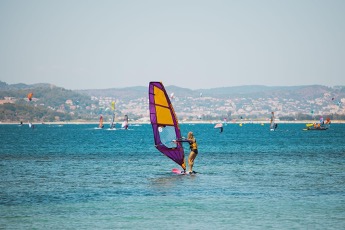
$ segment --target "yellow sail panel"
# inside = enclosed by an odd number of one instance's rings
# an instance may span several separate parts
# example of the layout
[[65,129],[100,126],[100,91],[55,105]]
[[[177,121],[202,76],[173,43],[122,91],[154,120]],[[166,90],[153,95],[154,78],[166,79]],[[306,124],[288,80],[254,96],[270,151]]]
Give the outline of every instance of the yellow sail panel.
[[154,92],[155,104],[157,105],[161,105],[167,107],[169,106],[165,95],[164,91],[158,88],[159,87],[154,87]]
[[160,106],[156,106],[157,123],[160,124],[170,125],[174,125],[170,109],[165,107]]

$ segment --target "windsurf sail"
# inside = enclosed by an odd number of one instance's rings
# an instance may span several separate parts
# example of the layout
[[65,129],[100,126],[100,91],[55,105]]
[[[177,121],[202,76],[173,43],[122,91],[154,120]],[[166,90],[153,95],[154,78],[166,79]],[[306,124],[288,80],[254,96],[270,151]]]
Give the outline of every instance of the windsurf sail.
[[100,115],[99,124],[99,128],[103,128],[103,117],[104,116]]
[[274,112],[271,112],[270,125],[270,130],[275,130],[277,128],[278,124],[275,123],[275,119]]
[[214,128],[219,128],[223,127],[223,124],[221,123],[217,123],[219,124],[216,124]]
[[115,122],[115,101],[112,101],[111,106],[113,112],[112,116],[112,120],[110,125],[110,129],[114,129],[115,125],[114,120]]
[[127,129],[128,129],[128,115],[125,115],[124,120],[122,124],[122,128]]
[[219,123],[215,125],[214,128],[219,128],[221,133],[222,131],[223,133],[223,124],[221,123]]
[[161,82],[149,82],[149,103],[150,119],[153,131],[155,147],[161,152],[179,165],[185,170],[186,168],[184,157],[184,152],[182,144],[179,142],[174,142],[174,140],[178,140],[182,139],[178,122],[175,112],[164,86]]

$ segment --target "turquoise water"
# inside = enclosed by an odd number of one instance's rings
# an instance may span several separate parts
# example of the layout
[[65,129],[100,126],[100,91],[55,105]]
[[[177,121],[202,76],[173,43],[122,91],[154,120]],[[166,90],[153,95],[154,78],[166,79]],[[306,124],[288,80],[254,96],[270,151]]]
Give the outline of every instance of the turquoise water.
[[210,124],[199,124],[195,125],[181,124],[181,131],[185,137],[188,131],[193,131],[198,141],[199,150],[194,169],[200,173],[194,176],[174,175],[170,170],[178,166],[154,148],[151,125],[131,126],[129,130],[96,130],[94,125],[36,125],[36,129],[30,129],[26,126],[10,125],[0,125],[0,228],[9,229],[345,229],[345,125],[333,124],[328,131],[302,131],[304,124],[280,124],[275,132],[270,132],[268,125],[246,124],[241,127],[234,124],[226,125],[222,134]]

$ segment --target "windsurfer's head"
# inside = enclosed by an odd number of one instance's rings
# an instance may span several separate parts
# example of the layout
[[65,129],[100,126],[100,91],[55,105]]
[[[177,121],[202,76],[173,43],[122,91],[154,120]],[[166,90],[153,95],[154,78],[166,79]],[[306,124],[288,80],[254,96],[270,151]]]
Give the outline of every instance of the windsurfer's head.
[[193,139],[194,137],[193,132],[190,131],[187,136],[187,139]]

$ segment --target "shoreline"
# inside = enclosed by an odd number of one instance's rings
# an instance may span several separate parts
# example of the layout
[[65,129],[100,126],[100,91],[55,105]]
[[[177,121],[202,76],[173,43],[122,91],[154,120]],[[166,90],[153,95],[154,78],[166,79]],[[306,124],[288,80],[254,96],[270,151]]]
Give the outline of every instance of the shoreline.
[[[71,125],[88,124],[94,124],[96,125],[100,123],[97,121],[69,121],[63,122],[59,121],[61,122],[32,122],[32,124],[37,125],[66,125],[73,124]],[[280,124],[301,124],[314,123],[318,123],[318,121],[314,120],[304,120],[302,121],[278,121],[275,123]],[[179,124],[213,124],[222,123],[224,122],[216,121],[179,121]],[[241,121],[231,122],[233,121],[229,122],[226,122],[226,124],[241,124],[239,123],[246,124],[268,124],[271,122],[267,121],[245,121],[239,122]],[[150,124],[150,122],[146,121],[136,121],[134,122],[129,122],[129,125],[133,125]],[[0,125],[20,125],[20,123],[16,122],[6,122],[0,121]],[[330,122],[332,123],[330,124],[345,124],[345,120],[334,120]],[[115,124],[120,124],[123,122],[121,121],[117,121],[119,122],[115,122]],[[28,125],[30,123],[26,122],[22,124],[24,125]]]

